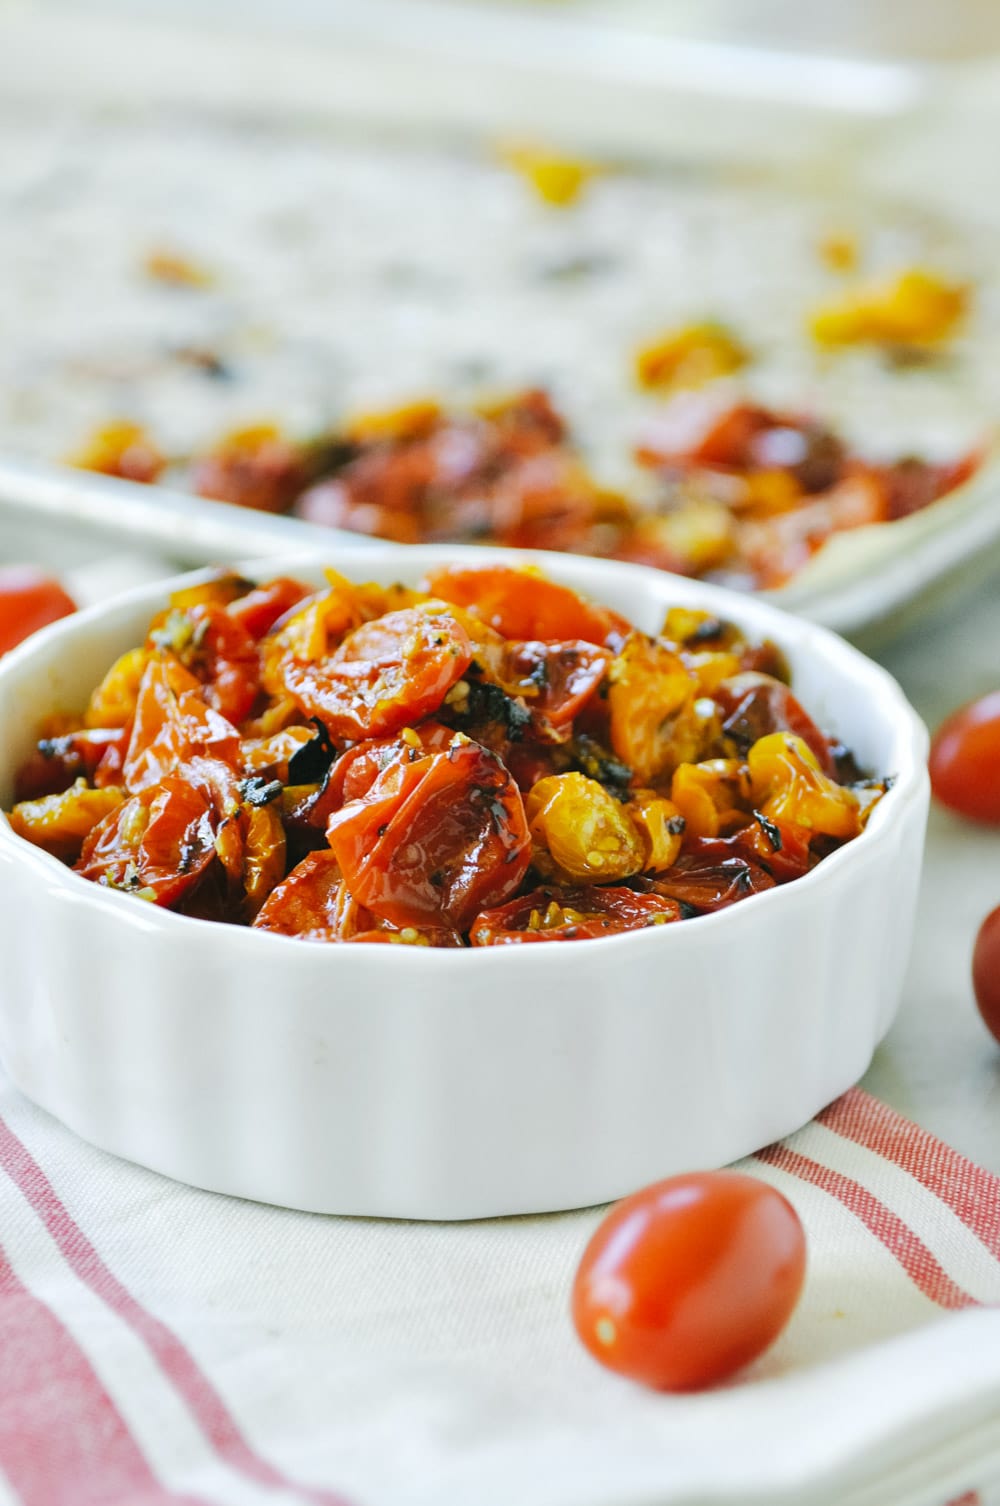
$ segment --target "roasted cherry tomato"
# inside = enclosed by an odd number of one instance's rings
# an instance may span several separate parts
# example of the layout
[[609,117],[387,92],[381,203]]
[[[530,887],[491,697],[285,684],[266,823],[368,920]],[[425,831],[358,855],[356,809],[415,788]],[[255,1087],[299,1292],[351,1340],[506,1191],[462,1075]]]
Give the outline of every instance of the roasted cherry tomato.
[[76,611],[76,604],[57,580],[30,566],[0,566],[0,653],[7,652],[37,630]]
[[443,609],[432,605],[395,611],[353,630],[334,653],[317,663],[303,663],[291,658],[283,668],[286,689],[307,714],[321,720],[335,739],[355,740],[390,734],[436,711],[453,685],[462,677],[472,658],[472,647],[463,628]]
[[510,644],[505,667],[505,690],[521,697],[536,718],[554,728],[563,727],[577,716],[597,690],[611,662],[610,652],[583,641],[545,643],[537,640]]
[[981,1016],[996,1040],[1000,1043],[1000,906],[988,914],[979,931],[974,949],[972,970],[975,995]]
[[[655,892],[666,895],[699,914],[711,913],[729,906],[756,893],[763,892],[775,886],[775,880],[763,865],[744,855],[716,856],[711,849],[722,844],[709,842],[707,853],[696,851],[683,853],[674,865],[655,879]],[[691,845],[697,849],[699,843],[696,838]]]
[[331,816],[326,832],[352,894],[379,917],[399,926],[439,925],[464,930],[482,909],[502,902],[518,887],[529,865],[531,848],[521,793],[499,758],[477,744],[460,738],[447,751],[423,755],[412,762],[393,761],[374,781],[364,799],[353,801]]
[[287,577],[279,577],[250,591],[231,602],[226,608],[229,615],[244,628],[252,639],[260,639],[291,609],[310,594],[311,588]]
[[16,804],[9,815],[10,827],[18,835],[65,861],[71,861],[79,856],[85,840],[93,829],[110,813],[122,805],[123,793],[120,789],[91,789],[81,777],[67,789]]
[[827,740],[784,683],[770,675],[749,671],[723,681],[714,693],[723,715],[722,732],[734,740],[742,755],[756,741],[772,732],[789,731],[802,738],[815,756],[820,769],[828,775],[834,775],[834,766]]
[[88,836],[76,867],[87,879],[136,894],[163,906],[171,906],[200,881],[215,858],[216,827],[208,801],[202,793],[180,778],[171,776],[146,794],[133,796],[104,819]]
[[368,929],[374,918],[353,901],[345,886],[334,854],[326,849],[307,855],[270,894],[253,923],[255,928],[285,935],[320,941],[338,941],[347,939],[359,928]]
[[206,704],[198,681],[176,660],[166,657],[150,661],[143,677],[124,769],[125,783],[130,790],[137,791],[154,785],[190,758],[201,755],[220,760],[235,767],[239,757],[239,737],[233,725]]
[[932,742],[929,767],[933,791],[938,801],[970,820],[987,824],[1000,824],[1000,689],[957,710],[940,726]]
[[123,782],[122,769],[128,744],[128,728],[98,729],[86,728],[56,737],[40,739],[33,754],[18,772],[16,787],[17,799],[23,800],[66,790],[81,776],[100,788]]
[[517,640],[583,640],[589,644],[617,646],[631,630],[629,623],[610,610],[589,603],[569,588],[530,573],[504,566],[462,567],[457,565],[433,572],[426,585],[431,594],[474,612],[504,637]]
[[260,688],[260,662],[257,648],[249,632],[222,604],[207,602],[182,610],[169,610],[162,624],[153,631],[148,648],[159,648],[172,655],[193,674],[203,687],[207,703],[234,724],[239,724],[250,714]]
[[797,1213],[781,1194],[761,1180],[733,1172],[717,1171],[676,1176],[657,1183],[619,1202],[602,1222],[583,1254],[572,1291],[572,1317],[579,1336],[592,1355],[611,1370],[659,1390],[690,1391],[720,1383],[759,1356],[781,1333],[795,1309],[803,1284],[806,1260],[805,1236]]
[[469,935],[472,945],[510,944],[587,939],[656,926],[679,919],[682,911],[676,902],[652,893],[638,893],[626,888],[588,886],[572,888],[548,887],[535,890],[503,906],[483,911],[478,917]]
[[686,758],[687,749],[678,733],[678,722],[695,697],[698,683],[679,657],[667,645],[633,632],[612,666],[608,696],[611,744],[614,752],[623,763],[633,769],[639,781],[644,785]]
[[287,511],[308,481],[308,471],[301,449],[286,437],[273,425],[260,424],[235,431],[225,437],[211,453],[199,458],[192,468],[192,486],[200,495],[244,507],[273,513]]

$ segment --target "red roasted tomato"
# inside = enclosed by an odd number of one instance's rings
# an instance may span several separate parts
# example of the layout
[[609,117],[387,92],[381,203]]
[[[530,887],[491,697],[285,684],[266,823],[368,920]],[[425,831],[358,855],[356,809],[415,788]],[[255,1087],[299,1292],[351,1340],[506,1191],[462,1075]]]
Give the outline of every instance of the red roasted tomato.
[[460,739],[444,752],[426,754],[411,762],[394,762],[376,779],[363,799],[350,802],[330,818],[327,836],[352,894],[377,915],[399,926],[441,925],[466,930],[481,910],[500,903],[518,887],[530,862],[530,842],[521,793],[498,757],[474,742]]
[[638,893],[628,888],[606,887],[548,887],[538,889],[503,906],[481,912],[472,929],[470,939],[474,946],[588,939],[660,925],[680,918],[680,907],[675,901],[653,893]]

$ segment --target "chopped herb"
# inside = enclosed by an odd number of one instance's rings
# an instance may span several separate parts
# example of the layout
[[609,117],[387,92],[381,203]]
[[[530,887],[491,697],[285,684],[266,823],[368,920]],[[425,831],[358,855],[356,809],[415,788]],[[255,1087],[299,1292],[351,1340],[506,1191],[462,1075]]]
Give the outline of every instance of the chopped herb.
[[702,622],[689,634],[684,639],[685,646],[695,646],[716,640],[724,634],[726,626],[722,621],[716,618],[709,618]]
[[780,828],[773,822],[767,818],[759,811],[755,810],[753,814],[755,819],[767,837],[774,853],[782,851],[783,842]]
[[511,697],[498,686],[490,682],[468,677],[468,694],[460,704],[448,708],[454,718],[462,723],[476,724],[489,723],[498,724],[511,741],[520,741],[531,720],[531,713],[524,701],[519,697]]
[[252,806],[259,807],[265,806],[280,796],[283,788],[281,781],[277,780],[268,781],[258,776],[254,776],[241,781],[238,787],[241,799]]
[[631,768],[618,759],[595,740],[584,734],[579,734],[571,744],[572,756],[579,771],[598,782],[620,801],[628,798],[633,776]]
[[296,750],[289,761],[289,783],[293,785],[317,783],[324,778],[336,756],[336,751],[325,725],[315,716],[311,720],[317,731],[313,738]]

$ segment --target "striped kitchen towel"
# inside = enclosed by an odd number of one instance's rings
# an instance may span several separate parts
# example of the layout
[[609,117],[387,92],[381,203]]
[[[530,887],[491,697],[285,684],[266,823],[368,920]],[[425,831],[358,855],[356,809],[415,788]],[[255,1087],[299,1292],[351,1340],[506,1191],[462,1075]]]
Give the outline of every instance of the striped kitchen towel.
[[777,1506],[993,1506],[1000,1477],[1000,1310],[1000,1181],[856,1088],[799,1132],[743,1164],[790,1196],[806,1225],[811,1259],[803,1301],[780,1343],[738,1382],[700,1397],[655,1396],[601,1371],[576,1344],[566,1312],[572,1271],[601,1211],[445,1225],[325,1218],[240,1202],[180,1186],[87,1147],[0,1082],[0,1506],[275,1506],[706,1506],[740,1502]]

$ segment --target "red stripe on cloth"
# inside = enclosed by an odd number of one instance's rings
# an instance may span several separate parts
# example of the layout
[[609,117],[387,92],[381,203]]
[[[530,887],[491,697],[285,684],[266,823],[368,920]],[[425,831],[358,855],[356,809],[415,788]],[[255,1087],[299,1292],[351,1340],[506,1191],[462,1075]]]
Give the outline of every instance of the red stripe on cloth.
[[981,1499],[978,1491],[970,1491],[955,1499],[948,1503],[948,1506],[981,1506]]
[[201,1430],[226,1464],[256,1483],[291,1492],[314,1506],[349,1506],[342,1494],[295,1483],[251,1448],[222,1399],[184,1344],[167,1326],[142,1307],[106,1265],[58,1197],[40,1166],[4,1120],[0,1117],[0,1166],[16,1185],[43,1222],[71,1269],[142,1341],[186,1405]]
[[823,1190],[838,1200],[874,1234],[896,1259],[922,1293],[943,1308],[956,1309],[979,1305],[971,1295],[954,1283],[913,1230],[860,1183],[778,1143],[757,1153],[757,1158]]
[[835,1133],[870,1150],[907,1172],[948,1206],[996,1258],[1000,1260],[1000,1178],[977,1165],[861,1089],[853,1088],[817,1116],[819,1122]]
[[0,1467],[24,1506],[143,1506],[206,1506],[195,1497],[176,1495],[158,1482],[117,1408],[82,1349],[52,1311],[21,1283],[0,1249]]

